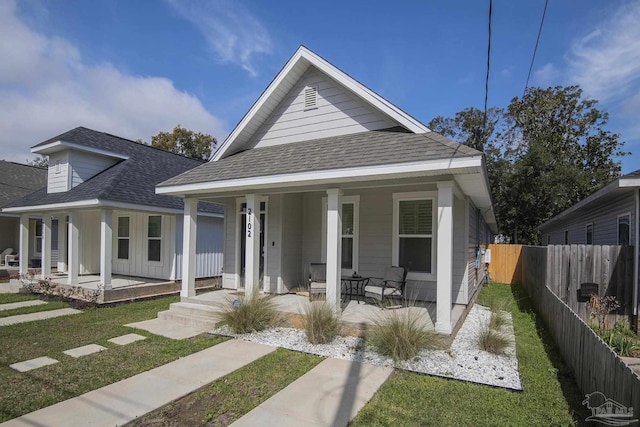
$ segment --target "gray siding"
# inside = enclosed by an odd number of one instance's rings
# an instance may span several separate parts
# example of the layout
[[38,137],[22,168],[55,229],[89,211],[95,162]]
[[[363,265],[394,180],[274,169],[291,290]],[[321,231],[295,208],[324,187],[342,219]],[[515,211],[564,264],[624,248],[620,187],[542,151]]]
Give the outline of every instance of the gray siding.
[[[0,216],[0,252],[1,252],[8,248],[12,248],[14,253],[18,253],[19,249],[19,225],[20,221],[19,218]],[[0,264],[4,264],[4,258],[0,263]]]
[[236,262],[237,258],[236,241],[238,234],[236,229],[237,219],[237,209],[235,199],[226,199],[226,200],[219,202],[224,204],[225,219],[224,224],[224,247],[223,270],[223,287],[232,289],[236,289],[236,276],[238,273],[236,270]]
[[[64,192],[69,190],[69,151],[63,151],[65,152],[54,153],[49,156],[48,178],[47,185],[47,192],[50,193]],[[56,167],[57,161],[60,164]]]
[[264,276],[264,288],[265,292],[274,293],[278,292],[279,279],[281,278],[281,265],[283,261],[282,254],[283,245],[282,226],[282,195],[270,195],[267,204],[266,220],[267,225],[265,245],[266,257],[266,270]]
[[466,284],[467,279],[466,272],[468,259],[466,236],[466,226],[467,218],[465,217],[466,211],[466,200],[454,197],[453,218],[454,227],[453,232],[453,260],[452,295],[452,302],[460,304],[468,304],[468,290]]
[[[196,267],[195,278],[201,278],[218,276],[222,274],[223,259],[223,219],[214,217],[198,216],[197,221],[196,252]],[[175,246],[176,250],[176,280],[182,279],[183,246],[183,217],[178,215],[176,218],[176,242]]]
[[479,266],[479,260],[476,264],[477,252],[481,243],[480,239],[481,227],[480,221],[482,221],[477,209],[470,201],[469,206],[469,231],[468,254],[468,295],[472,296],[477,288],[479,281],[480,269],[476,267]]
[[323,259],[322,254],[322,198],[325,194],[319,193],[305,193],[302,197],[302,227],[303,231],[302,242],[302,265],[300,266],[303,273],[303,277],[308,277],[309,271],[309,264],[313,262],[319,262]]
[[290,290],[297,285],[306,283],[306,278],[304,275],[302,266],[303,228],[303,212],[302,208],[303,196],[300,194],[284,194],[282,197],[282,215],[281,219],[282,233],[282,252],[281,275],[282,281],[278,288],[277,292],[282,293]]
[[636,224],[635,211],[635,191],[630,190],[625,194],[612,200],[605,201],[578,212],[574,212],[562,220],[545,229],[542,234],[542,244],[564,244],[564,232],[568,229],[568,244],[586,244],[586,224],[593,223],[594,236],[593,245],[618,245],[617,219],[619,215],[630,214],[631,245],[635,245],[635,228]]
[[[249,142],[248,147],[259,147],[332,136],[393,127],[398,124],[383,116],[338,83],[316,69],[312,66],[301,78],[282,101],[276,110],[271,114]],[[318,108],[304,111],[304,91],[306,86],[314,86],[318,88],[317,102]]]

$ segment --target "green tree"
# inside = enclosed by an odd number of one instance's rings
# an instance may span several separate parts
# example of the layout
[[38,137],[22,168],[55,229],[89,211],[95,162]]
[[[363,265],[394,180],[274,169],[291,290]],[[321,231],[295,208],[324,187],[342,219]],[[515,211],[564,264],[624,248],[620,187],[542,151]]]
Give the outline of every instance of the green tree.
[[547,220],[600,188],[620,175],[621,167],[618,159],[627,154],[622,149],[624,143],[619,140],[619,136],[604,129],[608,119],[607,113],[596,108],[597,101],[583,98],[581,89],[577,86],[559,87],[550,88],[529,88],[522,98],[515,97],[504,111],[495,109],[483,141],[477,139],[478,110],[470,109],[463,110],[452,119],[435,118],[435,130],[442,124],[445,134],[484,151],[494,202],[494,206],[501,232],[510,235],[513,242],[536,244],[540,239],[536,228]]
[[30,160],[27,159],[27,164],[38,167],[44,168],[48,167],[48,157],[41,155],[38,157],[36,157]]
[[210,135],[192,131],[184,128],[179,125],[174,128],[172,132],[160,132],[151,138],[151,146],[188,157],[201,160],[209,160],[211,156],[213,149],[216,145],[217,141],[214,137]]

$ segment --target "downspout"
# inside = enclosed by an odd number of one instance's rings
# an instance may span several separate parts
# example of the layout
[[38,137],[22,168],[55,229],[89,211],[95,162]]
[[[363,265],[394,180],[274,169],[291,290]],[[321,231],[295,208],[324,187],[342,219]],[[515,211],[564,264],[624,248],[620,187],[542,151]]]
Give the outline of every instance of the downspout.
[[635,233],[634,250],[634,271],[633,302],[633,315],[636,316],[638,315],[638,289],[639,251],[640,229],[638,222],[639,217],[640,213],[640,189],[635,190],[635,214],[634,229]]

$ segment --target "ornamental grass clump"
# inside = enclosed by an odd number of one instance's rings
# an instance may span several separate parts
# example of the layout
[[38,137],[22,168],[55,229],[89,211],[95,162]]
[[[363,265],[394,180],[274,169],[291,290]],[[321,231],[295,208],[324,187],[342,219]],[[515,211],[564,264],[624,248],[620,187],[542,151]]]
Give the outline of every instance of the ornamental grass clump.
[[489,301],[490,315],[489,323],[482,326],[478,335],[478,344],[482,350],[496,354],[504,354],[505,351],[509,344],[509,341],[503,333],[503,328],[507,322],[506,312],[503,309],[505,305],[504,303],[498,300],[493,300]]
[[302,324],[308,341],[313,344],[323,344],[331,342],[339,333],[342,325],[339,314],[330,305],[325,302],[316,301],[310,303],[306,306],[302,315]]
[[379,354],[390,357],[395,361],[408,360],[418,355],[421,351],[435,346],[435,333],[427,329],[425,315],[412,307],[387,311],[373,319],[373,326],[368,335],[368,341]]
[[279,324],[279,314],[273,300],[273,296],[261,296],[256,289],[251,295],[241,295],[237,298],[232,299],[221,305],[221,308],[219,316],[220,324],[227,326],[236,334],[242,334],[260,331]]

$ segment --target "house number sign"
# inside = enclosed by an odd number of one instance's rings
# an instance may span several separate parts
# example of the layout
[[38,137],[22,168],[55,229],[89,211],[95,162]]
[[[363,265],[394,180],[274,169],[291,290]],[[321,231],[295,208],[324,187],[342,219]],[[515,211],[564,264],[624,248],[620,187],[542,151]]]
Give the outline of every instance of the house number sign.
[[251,213],[252,215],[252,209],[250,208],[248,209],[247,210],[247,237],[250,238],[251,238],[252,232],[252,218]]

